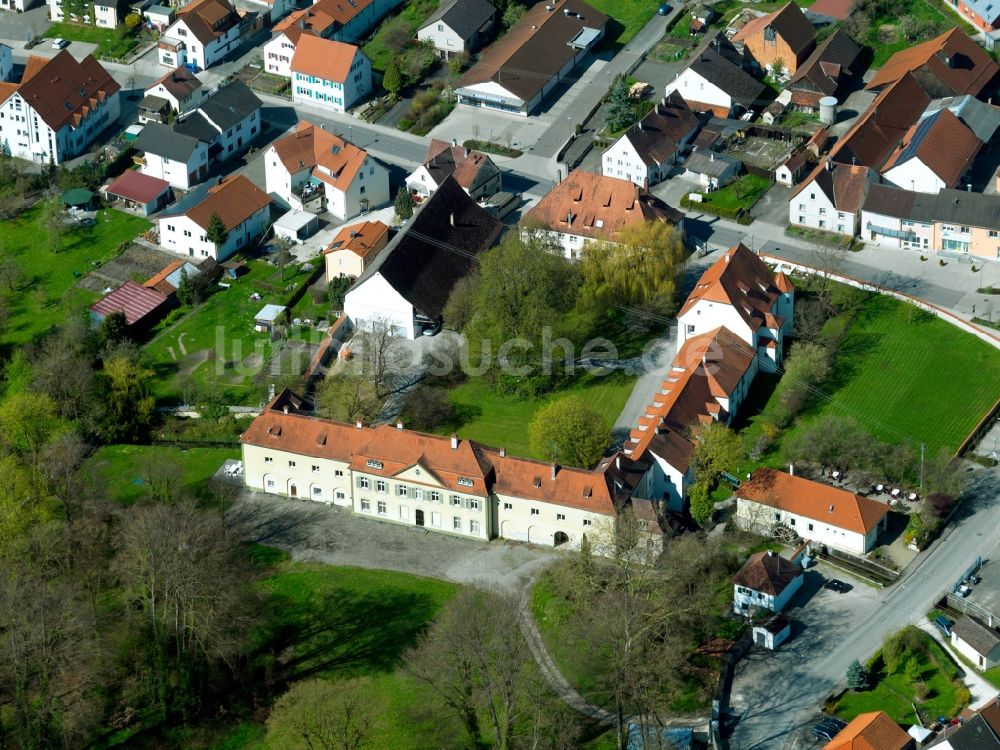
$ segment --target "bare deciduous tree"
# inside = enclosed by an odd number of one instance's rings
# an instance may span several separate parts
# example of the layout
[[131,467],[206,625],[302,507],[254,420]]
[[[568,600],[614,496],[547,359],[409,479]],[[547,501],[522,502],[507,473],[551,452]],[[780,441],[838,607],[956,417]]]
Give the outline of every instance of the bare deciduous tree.
[[371,704],[363,694],[368,682],[364,677],[335,682],[324,679],[311,679],[296,683],[276,702],[267,721],[268,737],[273,745],[296,750],[361,750],[369,745],[374,714]]

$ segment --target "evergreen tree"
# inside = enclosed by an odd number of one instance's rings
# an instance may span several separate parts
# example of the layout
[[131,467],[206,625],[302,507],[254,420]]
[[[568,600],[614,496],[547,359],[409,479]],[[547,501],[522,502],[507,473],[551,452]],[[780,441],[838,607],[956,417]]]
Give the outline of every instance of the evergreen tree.
[[391,61],[386,69],[383,78],[383,86],[392,96],[397,96],[402,87],[402,76],[399,68],[395,61]]
[[229,234],[222,219],[217,213],[213,212],[210,217],[209,224],[206,232],[206,236],[208,240],[218,246],[225,244]]
[[697,483],[692,486],[689,494],[690,508],[690,516],[701,526],[705,526],[710,520],[714,509],[715,508],[706,485],[702,483]]
[[614,132],[626,127],[632,122],[634,114],[627,87],[624,78],[618,76],[613,85],[607,103],[607,108],[605,116],[605,124],[610,132]]
[[869,684],[869,672],[858,660],[854,660],[849,666],[847,672],[846,680],[848,688],[854,690],[863,690],[867,688]]
[[194,300],[194,289],[188,274],[186,268],[182,268],[179,283],[176,292],[177,301],[184,306],[190,306]]
[[394,205],[397,218],[401,220],[406,220],[412,217],[414,204],[411,196],[407,188],[404,186],[399,188],[396,196]]

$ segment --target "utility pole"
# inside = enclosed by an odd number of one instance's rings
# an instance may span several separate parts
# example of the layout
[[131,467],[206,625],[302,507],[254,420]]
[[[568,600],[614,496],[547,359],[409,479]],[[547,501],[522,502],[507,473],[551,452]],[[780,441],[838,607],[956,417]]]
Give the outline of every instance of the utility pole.
[[920,446],[921,455],[920,462],[920,494],[923,495],[924,491],[924,475],[925,443],[921,443]]

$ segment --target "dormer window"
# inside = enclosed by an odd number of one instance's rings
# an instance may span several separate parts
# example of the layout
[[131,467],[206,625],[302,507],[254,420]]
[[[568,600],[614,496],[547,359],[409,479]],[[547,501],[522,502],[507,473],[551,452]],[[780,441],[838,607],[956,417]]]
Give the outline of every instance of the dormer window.
[[375,469],[382,469],[384,464],[380,461],[370,459],[366,463],[367,467]]
[[457,484],[461,486],[471,487],[475,486],[473,480],[465,477],[458,477]]

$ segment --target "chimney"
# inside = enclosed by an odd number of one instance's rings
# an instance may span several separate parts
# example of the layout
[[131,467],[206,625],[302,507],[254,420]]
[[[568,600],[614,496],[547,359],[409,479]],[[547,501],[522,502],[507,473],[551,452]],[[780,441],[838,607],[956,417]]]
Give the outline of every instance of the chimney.
[[617,456],[616,454],[615,464],[616,462],[616,468],[619,469],[621,468],[621,457],[619,453]]
[[455,215],[453,211],[451,214],[450,212],[450,224],[453,228],[455,225]]
[[547,12],[552,12],[554,8],[555,7],[551,4],[547,4],[545,7]]
[[289,408],[287,404],[283,406],[283,413],[286,415],[290,414],[289,413]]
[[949,56],[945,56],[944,59],[944,63],[948,68],[952,67],[952,58]]
[[834,509],[834,505],[832,504],[831,504],[828,509],[829,514],[830,513],[833,513]]
[[705,366],[707,365],[707,355],[703,353],[701,360],[702,361],[702,365]]
[[774,555],[774,554],[773,550],[769,549],[767,551],[767,556],[769,557],[773,557]]
[[724,264],[728,264],[728,263],[730,259],[730,253],[727,251],[724,257]]
[[453,433],[451,436],[451,447],[453,450],[457,450],[458,444],[458,440],[457,435]]
[[357,420],[356,423],[356,428],[358,429],[362,429],[363,425],[363,423],[361,420]]
[[712,152],[710,152],[710,162],[714,162],[714,151]]
[[551,479],[554,480],[556,479],[557,471],[558,468],[556,463],[551,464]]
[[451,141],[451,145],[453,148],[457,147],[457,139],[453,138]]
[[971,192],[972,185],[970,184],[972,183],[967,183],[967,192]]
[[573,15],[573,12],[568,8],[564,8],[564,14],[565,16],[569,16]]
[[825,163],[827,171],[832,171],[833,169],[833,164],[831,159],[827,158]]
[[638,127],[641,132],[643,129],[643,121],[640,119],[638,122]]
[[790,476],[794,476],[795,472],[794,463],[790,463],[789,466],[789,472]]
[[396,426],[397,430],[403,430],[404,426],[402,421],[401,420],[397,421]]
[[499,454],[501,458],[505,458],[506,456],[506,451],[504,447],[499,448]]

